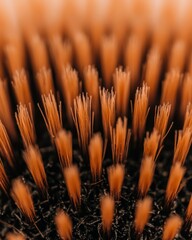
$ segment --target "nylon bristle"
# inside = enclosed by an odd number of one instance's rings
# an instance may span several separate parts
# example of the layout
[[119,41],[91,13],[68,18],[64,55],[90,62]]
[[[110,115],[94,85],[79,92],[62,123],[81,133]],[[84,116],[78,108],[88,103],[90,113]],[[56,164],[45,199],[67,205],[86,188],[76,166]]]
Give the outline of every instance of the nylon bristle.
[[57,134],[55,138],[55,144],[59,158],[62,168],[70,166],[72,163],[72,156],[73,152],[72,145],[72,135],[70,131],[66,131],[65,129],[61,129]]
[[182,220],[178,215],[174,215],[170,217],[166,220],[164,227],[162,240],[163,239],[164,240],[173,240],[175,237],[179,232],[181,228],[183,220],[182,222]]
[[0,153],[3,158],[8,161],[9,165],[13,167],[14,163],[14,156],[10,140],[6,130],[3,124],[0,119]]
[[93,115],[91,107],[92,101],[91,96],[90,98],[87,94],[85,95],[84,94],[77,96],[74,100],[74,108],[71,110],[73,119],[76,129],[77,132],[79,145],[83,151],[83,153],[87,153],[89,141],[92,135],[93,123],[94,116]]
[[145,126],[147,118],[147,117],[149,110],[148,106],[149,92],[149,87],[144,83],[142,87],[137,89],[136,91],[134,104],[133,115],[133,120],[132,129],[135,141],[138,139],[142,139],[145,130]]
[[101,212],[102,224],[104,232],[107,232],[109,235],[109,233],[111,229],[114,216],[115,203],[113,198],[107,195],[106,195],[102,197],[101,198],[100,203],[101,207],[100,205]]
[[35,215],[35,211],[33,202],[31,194],[27,185],[25,183],[24,184],[20,178],[13,180],[12,186],[11,195],[16,204],[23,214],[32,222],[34,219]]
[[27,74],[23,68],[22,70],[18,71],[17,70],[13,76],[13,79],[12,84],[15,94],[17,101],[18,104],[21,104],[28,106],[30,103],[33,109],[33,102],[30,89],[29,80],[27,76]]
[[37,74],[36,76],[37,80],[37,86],[39,90],[39,93],[44,95],[48,95],[50,91],[55,92],[54,87],[53,81],[52,74],[50,69],[46,69],[45,67],[41,69],[40,70]]
[[32,112],[31,106],[29,103],[29,107],[28,109],[26,105],[19,104],[17,107],[17,113],[15,113],[16,120],[22,139],[23,143],[25,147],[26,148],[31,145],[34,145],[36,140],[36,136],[34,124]]
[[19,233],[12,233],[10,232],[6,234],[6,240],[26,240],[25,236]]
[[175,137],[175,145],[174,152],[173,163],[179,162],[182,166],[185,162],[186,158],[191,146],[192,140],[192,133],[191,131],[192,129],[187,128],[185,131],[182,131],[176,132]]
[[75,206],[79,205],[81,201],[81,181],[79,171],[77,167],[78,166],[72,165],[71,166],[64,169],[64,175],[67,188],[69,197],[70,197],[73,202]]
[[130,129],[127,129],[127,119],[125,116],[123,120],[119,117],[116,124],[116,127],[112,129],[112,126],[111,129],[111,142],[112,154],[113,162],[120,163],[122,163],[127,157],[128,152],[131,133]]
[[46,175],[45,171],[41,154],[39,148],[36,146],[28,146],[28,148],[24,151],[23,156],[23,157],[30,172],[36,184],[40,190],[44,193],[46,190],[47,186],[47,182]]
[[113,76],[114,88],[114,89],[116,93],[116,108],[117,116],[126,116],[128,107],[130,92],[130,72],[128,71],[123,71],[122,68],[117,68]]
[[117,165],[112,165],[112,166],[108,168],[108,179],[110,190],[110,194],[115,198],[118,200],[119,200],[121,193],[121,191],[123,183],[125,172],[125,168],[124,166],[120,164],[115,164]]
[[44,110],[44,114],[43,112],[39,105],[38,105],[44,120],[48,131],[50,136],[52,139],[55,138],[56,135],[59,130],[62,129],[62,117],[61,106],[61,102],[59,102],[58,106],[54,95],[52,92],[51,92],[47,95],[42,95],[42,99]]
[[183,131],[185,131],[188,127],[191,131],[192,127],[192,105],[190,102],[187,106],[184,120]]
[[55,218],[55,223],[57,230],[58,233],[61,239],[65,240],[69,240],[72,239],[72,222],[70,218],[63,210],[59,210],[56,215]]
[[7,192],[7,188],[9,180],[8,179],[4,166],[0,158],[0,189],[2,189],[6,194]]
[[68,119],[71,125],[72,123],[71,108],[73,108],[73,103],[75,98],[79,95],[80,89],[79,81],[77,73],[77,71],[73,69],[68,65],[64,67],[62,71],[62,79],[61,88],[65,103],[66,110]]
[[147,157],[143,158],[143,159],[141,163],[140,172],[138,187],[139,194],[142,196],[145,196],[147,193],[150,187],[153,180],[154,173],[155,167],[154,159],[151,157]]
[[90,166],[92,177],[95,182],[97,177],[100,178],[102,170],[103,154],[103,141],[102,137],[100,133],[97,133],[92,136],[92,137],[89,144],[89,154]]
[[102,89],[100,89],[100,97],[101,107],[102,121],[103,129],[105,137],[105,139],[108,139],[110,135],[110,127],[113,127],[115,123],[116,114],[115,109],[116,96],[112,88],[110,92],[104,88]]
[[136,202],[135,217],[134,223],[135,229],[135,231],[140,234],[143,232],[145,226],[148,222],[150,217],[150,214],[152,210],[152,198],[147,196],[142,200],[138,200],[137,204]]
[[98,72],[95,67],[89,65],[86,69],[85,67],[84,76],[84,83],[86,92],[92,97],[92,108],[96,119],[98,119],[99,113],[99,107],[100,109],[99,102],[99,81]]
[[182,180],[185,173],[185,168],[181,166],[182,165],[178,162],[176,162],[172,167],[170,171],[169,177],[166,189],[166,195],[165,197],[168,204],[174,200],[177,195]]
[[191,225],[192,219],[192,196],[191,196],[189,201],[185,216],[186,217],[186,221],[190,223]]
[[104,81],[104,85],[107,89],[111,89],[109,88],[112,87],[112,78],[113,72],[114,72],[118,62],[118,47],[116,38],[113,36],[105,36],[101,41],[101,54],[100,52],[101,60],[101,64],[103,80]]

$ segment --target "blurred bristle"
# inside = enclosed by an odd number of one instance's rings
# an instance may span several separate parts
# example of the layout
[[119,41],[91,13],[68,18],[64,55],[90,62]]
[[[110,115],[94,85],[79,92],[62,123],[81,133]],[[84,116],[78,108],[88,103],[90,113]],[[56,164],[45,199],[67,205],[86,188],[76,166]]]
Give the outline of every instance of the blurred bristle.
[[7,193],[8,179],[7,174],[6,174],[4,166],[1,160],[0,161],[0,189],[1,189],[6,193]]
[[163,232],[163,238],[161,239],[166,240],[173,240],[178,232],[180,231],[182,224],[183,221],[182,220],[178,215],[175,215],[171,216],[166,220]]
[[55,217],[55,223],[57,230],[58,233],[61,239],[66,240],[70,240],[72,237],[72,222],[69,216],[62,210],[58,210],[58,211]]
[[186,212],[186,216],[184,217],[186,217],[186,221],[190,223],[192,222],[192,195],[190,198]]
[[11,233],[7,233],[6,236],[6,240],[26,240],[25,236],[19,233],[15,233],[9,232]]

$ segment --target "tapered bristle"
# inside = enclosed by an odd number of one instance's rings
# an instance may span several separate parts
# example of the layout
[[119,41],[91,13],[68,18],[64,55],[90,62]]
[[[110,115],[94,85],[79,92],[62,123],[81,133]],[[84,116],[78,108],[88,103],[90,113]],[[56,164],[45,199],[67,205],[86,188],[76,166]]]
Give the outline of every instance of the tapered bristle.
[[78,166],[72,165],[71,166],[64,169],[64,175],[66,184],[68,191],[69,196],[73,202],[75,206],[79,205],[81,201],[81,181],[79,171],[77,167]]
[[24,183],[22,181],[19,177],[18,179],[14,180],[12,184],[12,186],[11,195],[16,204],[23,214],[31,221],[33,221],[35,216],[35,211],[33,202],[30,191],[29,190],[28,186]]
[[148,106],[149,91],[149,87],[144,83],[142,87],[137,89],[136,91],[134,104],[133,117],[133,122],[132,129],[135,141],[138,139],[142,139],[145,130],[145,126],[149,109]]
[[66,131],[65,129],[61,129],[57,134],[55,138],[55,144],[57,151],[59,157],[60,163],[62,167],[63,168],[72,164],[72,135],[70,131]]
[[169,177],[166,189],[166,199],[167,203],[168,203],[172,202],[175,198],[179,190],[180,185],[182,180],[185,173],[185,168],[181,166],[182,165],[178,162],[176,162],[172,167],[170,171]]
[[86,153],[87,153],[89,141],[91,137],[92,133],[94,116],[93,115],[91,107],[92,99],[86,94],[87,95],[81,94],[83,95],[80,95],[74,99],[74,107],[72,110],[72,115],[73,119],[77,132],[79,145],[85,154]]
[[17,107],[17,113],[15,113],[16,120],[22,139],[23,143],[26,148],[30,145],[31,145],[35,144],[36,138],[34,123],[33,118],[31,106],[29,103],[29,107],[28,109],[26,105],[19,104]]
[[6,240],[26,240],[25,236],[19,233],[7,233],[6,236]]
[[13,167],[14,163],[13,161],[14,157],[11,144],[9,137],[5,128],[2,122],[0,120],[0,153],[3,158],[8,161],[9,165]]
[[61,102],[57,105],[55,97],[53,93],[51,92],[47,95],[42,95],[42,99],[44,110],[44,114],[40,107],[39,105],[38,105],[45,122],[46,126],[51,138],[55,138],[56,135],[59,130],[62,129],[62,119],[61,106]]
[[1,189],[6,193],[7,193],[8,179],[6,172],[4,168],[4,166],[0,158],[0,189]]
[[109,233],[111,229],[112,223],[113,222],[114,214],[115,203],[113,198],[107,195],[102,197],[101,198],[101,214],[103,229],[104,231]]
[[114,89],[116,93],[116,108],[117,116],[126,116],[127,114],[129,100],[130,90],[130,72],[128,71],[123,71],[122,68],[117,68],[113,76],[114,88]]
[[90,167],[92,176],[94,180],[95,181],[97,177],[100,178],[102,170],[103,154],[103,141],[102,137],[100,133],[97,133],[93,135],[90,141],[89,148],[89,153]]
[[192,106],[191,101],[187,106],[185,115],[183,127],[183,131],[185,131],[188,127],[191,131],[192,127]]
[[163,236],[162,239],[165,240],[173,240],[178,232],[180,231],[182,224],[182,220],[178,215],[174,215],[170,217],[166,220],[163,232]]
[[128,158],[127,157],[131,133],[130,129],[127,129],[127,119],[125,116],[123,120],[119,117],[116,124],[116,128],[112,129],[112,126],[111,129],[111,142],[112,154],[113,162],[120,163],[122,163],[124,159]]
[[140,170],[140,174],[138,186],[138,190],[140,194],[140,195],[145,196],[147,193],[150,187],[153,180],[154,173],[155,167],[154,159],[151,157],[146,157],[142,159]]
[[184,217],[186,217],[186,221],[190,223],[191,225],[192,219],[192,195],[190,198],[186,212],[186,216]]
[[143,200],[139,200],[136,204],[135,217],[134,223],[135,229],[136,232],[140,234],[142,233],[146,224],[147,224],[150,217],[150,213],[152,209],[152,198],[151,198],[147,196]]
[[72,239],[72,222],[70,218],[63,210],[59,210],[56,215],[55,218],[55,222],[58,234],[59,234],[60,238],[64,240],[68,240]]
[[108,179],[110,190],[110,194],[113,196],[117,199],[119,199],[120,198],[121,190],[124,178],[125,173],[125,169],[123,165],[118,164],[116,165],[112,165],[112,166],[108,168]]
[[42,157],[40,151],[37,146],[28,146],[28,147],[23,154],[24,159],[31,174],[36,184],[41,191],[45,192],[47,187],[47,182],[46,175],[43,163]]

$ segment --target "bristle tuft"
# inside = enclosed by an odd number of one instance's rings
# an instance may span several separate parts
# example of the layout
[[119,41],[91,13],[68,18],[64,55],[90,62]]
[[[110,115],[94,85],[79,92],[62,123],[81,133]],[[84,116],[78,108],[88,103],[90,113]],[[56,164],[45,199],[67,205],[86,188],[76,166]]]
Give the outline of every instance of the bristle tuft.
[[162,239],[165,240],[173,240],[178,232],[180,231],[182,224],[182,220],[178,215],[174,215],[170,217],[166,220],[163,232],[163,236]]
[[70,240],[72,237],[72,222],[70,218],[63,210],[59,210],[56,215],[55,218],[55,223],[57,230],[58,233],[61,239],[66,240]]

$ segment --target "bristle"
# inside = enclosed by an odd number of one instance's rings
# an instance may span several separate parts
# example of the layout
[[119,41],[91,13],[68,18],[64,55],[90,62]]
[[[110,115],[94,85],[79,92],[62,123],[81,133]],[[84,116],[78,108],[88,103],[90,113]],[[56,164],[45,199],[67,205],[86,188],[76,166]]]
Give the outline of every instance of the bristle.
[[185,168],[181,166],[179,162],[176,162],[172,167],[170,171],[169,177],[166,189],[166,195],[165,197],[168,204],[174,200],[179,190],[180,185],[182,180],[185,173]]
[[23,156],[24,159],[31,174],[35,182],[39,189],[43,192],[45,192],[47,187],[47,182],[46,175],[43,163],[42,157],[40,151],[37,146],[28,146],[28,148],[24,151]]
[[136,204],[135,215],[134,225],[135,227],[135,231],[140,234],[143,232],[144,228],[148,221],[150,217],[150,213],[152,209],[152,198],[151,198],[147,196],[143,200],[139,200]]
[[127,119],[125,116],[123,120],[119,117],[116,124],[116,127],[112,129],[112,126],[111,129],[111,142],[112,154],[113,162],[120,163],[121,163],[126,159],[128,152],[129,145],[131,134],[131,133],[130,129],[127,129]]
[[191,131],[192,127],[192,105],[190,102],[187,106],[185,114],[184,122],[183,127],[183,131],[185,131],[188,127]]
[[117,116],[126,116],[129,102],[130,88],[130,72],[128,71],[123,71],[122,68],[117,68],[113,76],[114,88],[114,89],[116,93],[116,108]]
[[97,133],[92,136],[92,137],[89,144],[89,153],[90,167],[92,176],[95,182],[96,178],[96,177],[100,178],[102,170],[103,154],[103,141],[102,137],[100,133]]
[[62,127],[62,119],[61,106],[61,102],[57,105],[55,97],[53,93],[51,92],[47,95],[42,95],[42,99],[44,110],[44,114],[43,111],[41,109],[39,105],[38,105],[44,120],[48,131],[52,139],[55,138],[55,137],[57,133]]
[[8,161],[9,165],[13,167],[14,163],[13,161],[14,157],[12,148],[10,140],[6,130],[3,124],[0,119],[0,153],[3,158]]
[[84,153],[87,153],[89,141],[91,137],[92,133],[93,125],[93,120],[94,120],[92,111],[91,107],[92,99],[87,94],[85,95],[84,94],[77,96],[74,100],[74,107],[72,110],[72,115],[73,119],[77,132],[79,145]]
[[65,129],[60,129],[55,138],[55,144],[59,158],[62,168],[70,166],[72,163],[72,152],[73,154],[72,145],[72,135],[70,131],[66,131]]
[[108,139],[109,137],[110,131],[110,127],[113,127],[114,125],[116,116],[115,107],[116,96],[112,88],[110,92],[104,88],[102,89],[100,89],[100,97],[101,107],[102,121],[103,129],[105,137],[105,139]]
[[4,166],[0,158],[0,189],[1,189],[6,193],[7,193],[8,179],[6,172],[4,168]]
[[138,190],[140,195],[145,196],[147,193],[150,187],[153,180],[154,173],[155,167],[154,159],[151,157],[147,157],[143,158],[143,159],[141,163],[140,172],[138,187]]
[[36,140],[36,136],[34,124],[32,113],[31,105],[29,103],[29,107],[28,109],[26,105],[19,104],[17,107],[17,113],[15,113],[16,120],[22,139],[23,143],[26,148],[30,145],[34,145]]
[[27,76],[27,74],[25,70],[23,69],[19,71],[16,71],[14,75],[13,74],[13,79],[12,84],[15,94],[17,101],[18,104],[21,104],[28,106],[30,103],[33,108],[33,102],[30,89],[29,80]]
[[66,184],[68,191],[69,196],[73,202],[75,206],[79,205],[81,201],[81,181],[79,171],[77,167],[78,166],[72,165],[71,166],[64,169],[64,175]]
[[39,92],[41,95],[45,94],[45,95],[49,94],[50,91],[55,92],[54,90],[54,86],[53,81],[52,74],[50,69],[42,68],[37,74],[36,79],[37,77],[37,85]]
[[120,197],[123,181],[124,180],[125,170],[124,166],[120,164],[115,164],[117,165],[112,165],[112,166],[108,168],[108,179],[110,190],[110,194],[116,198],[118,200]]
[[101,198],[101,202],[100,200],[101,207],[100,205],[101,210],[101,214],[103,229],[104,231],[109,233],[111,229],[112,224],[114,216],[114,213],[115,203],[112,197],[111,197],[107,195],[102,197]]
[[80,90],[79,81],[77,73],[77,71],[73,69],[68,65],[64,67],[62,73],[62,79],[61,88],[65,103],[66,110],[67,114],[68,121],[69,121],[71,125],[72,123],[71,108],[73,108],[73,102],[75,98],[79,95]]
[[12,233],[10,232],[6,234],[6,240],[26,240],[25,236],[19,233]]
[[13,180],[12,186],[11,195],[16,204],[23,214],[31,221],[33,221],[35,216],[35,211],[32,198],[28,187],[25,183],[24,184],[20,178]]
[[180,230],[182,225],[182,220],[178,215],[174,215],[170,217],[166,220],[163,232],[163,236],[162,239],[165,240],[173,240],[177,234]]
[[182,166],[185,162],[186,158],[191,146],[192,140],[192,133],[191,131],[192,129],[187,128],[185,131],[180,131],[177,133],[176,131],[175,138],[175,147],[174,152],[173,163],[179,162]]
[[72,237],[72,222],[70,218],[63,210],[59,210],[56,215],[55,218],[55,223],[57,230],[58,233],[61,239],[66,240],[70,240]]
[[86,69],[85,67],[84,76],[84,81],[86,93],[87,91],[90,97],[91,95],[92,99],[92,107],[94,114],[96,118],[97,119],[98,119],[99,111],[99,80],[98,73],[95,67],[89,65]]
[[192,219],[192,196],[191,196],[189,201],[185,216],[186,217],[186,221],[190,223],[191,225]]
[[105,87],[109,89],[112,87],[112,75],[115,70],[116,67],[118,62],[118,45],[115,37],[113,36],[105,36],[101,41],[101,54],[100,52],[101,59],[101,63],[102,73],[104,84]]
[[132,128],[135,141],[138,139],[142,139],[145,130],[145,126],[149,109],[148,106],[149,91],[149,87],[144,83],[142,87],[137,89],[136,91],[134,104],[133,117],[133,124]]

